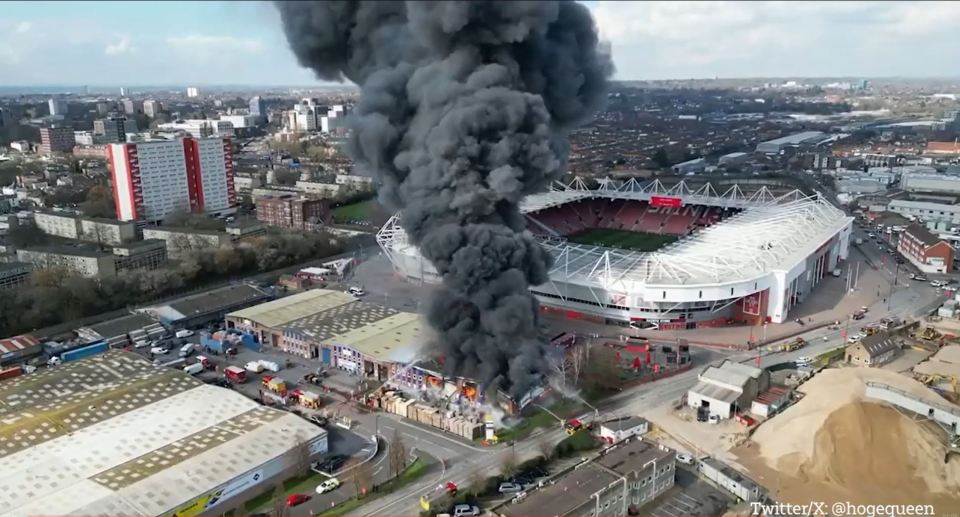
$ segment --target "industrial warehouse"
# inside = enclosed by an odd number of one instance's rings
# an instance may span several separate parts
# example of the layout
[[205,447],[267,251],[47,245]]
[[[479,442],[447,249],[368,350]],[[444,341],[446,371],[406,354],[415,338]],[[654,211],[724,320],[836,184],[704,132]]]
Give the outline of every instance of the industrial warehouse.
[[231,313],[226,315],[226,327],[253,334],[260,344],[309,359],[321,359],[324,364],[355,374],[362,374],[384,381],[395,373],[396,368],[415,359],[419,344],[421,325],[419,315],[359,301],[352,295],[338,291],[314,289]]
[[[682,181],[669,188],[658,181],[643,185],[633,180],[617,185],[605,180],[598,189],[589,189],[580,180],[526,198],[521,206],[530,230],[555,258],[548,283],[530,288],[544,307],[562,310],[568,317],[615,324],[633,323],[649,329],[671,330],[739,324],[783,323],[792,309],[806,299],[818,284],[847,258],[852,219],[818,195],[808,196],[796,190],[777,196],[765,187],[748,194],[735,184],[721,193],[708,183],[694,191]],[[433,282],[440,280],[434,268],[409,241],[396,215],[379,232],[378,241],[398,273],[408,278]]]
[[0,385],[0,412],[5,424],[0,432],[0,515],[114,515],[137,516],[173,515],[187,517],[212,512],[223,513],[266,489],[292,469],[296,460],[288,453],[318,455],[327,452],[326,431],[290,413],[267,408],[231,390],[206,385],[178,370],[156,367],[133,354],[115,350],[7,381]]

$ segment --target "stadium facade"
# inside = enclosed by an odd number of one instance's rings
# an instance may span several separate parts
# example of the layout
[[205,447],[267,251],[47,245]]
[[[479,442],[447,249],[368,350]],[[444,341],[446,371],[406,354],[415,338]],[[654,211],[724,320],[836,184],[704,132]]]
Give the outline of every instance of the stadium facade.
[[[550,191],[528,197],[521,207],[530,229],[555,258],[548,283],[530,288],[547,310],[560,310],[568,317],[618,324],[631,323],[666,330],[766,322],[779,323],[787,320],[792,309],[806,299],[818,284],[847,259],[853,219],[818,195],[808,196],[798,190],[776,195],[765,187],[748,194],[735,184],[720,192],[710,184],[694,189],[684,182],[668,187],[658,181],[645,184],[632,180],[620,184],[605,179],[597,189],[588,189],[579,178],[566,185],[557,184]],[[397,273],[415,281],[440,282],[436,269],[417,252],[394,215],[378,233],[378,241]],[[653,251],[630,250],[606,245],[575,243],[569,238],[600,230],[618,235],[675,236],[677,240]]]

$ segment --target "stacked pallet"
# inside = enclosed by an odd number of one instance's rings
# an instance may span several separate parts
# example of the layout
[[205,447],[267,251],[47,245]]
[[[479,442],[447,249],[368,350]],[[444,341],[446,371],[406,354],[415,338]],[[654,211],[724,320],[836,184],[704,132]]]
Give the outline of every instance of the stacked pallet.
[[422,424],[437,428],[465,438],[469,440],[474,440],[482,437],[484,430],[484,424],[464,417],[454,416],[452,412],[445,412],[410,399],[404,398],[400,393],[391,390],[383,393],[377,400],[376,405],[383,410],[413,420]]

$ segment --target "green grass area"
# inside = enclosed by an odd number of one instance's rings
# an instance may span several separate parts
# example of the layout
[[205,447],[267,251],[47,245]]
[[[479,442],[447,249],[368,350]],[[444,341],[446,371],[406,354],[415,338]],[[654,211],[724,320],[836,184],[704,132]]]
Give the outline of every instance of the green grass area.
[[338,207],[333,209],[333,214],[338,221],[362,220],[367,221],[372,217],[376,204],[376,200],[367,200]]
[[[283,484],[284,495],[289,495],[295,493],[313,493],[317,485],[318,485],[328,477],[311,471],[308,475],[300,476],[286,480]],[[263,510],[272,503],[273,489],[270,489],[247,502],[245,505],[246,510],[251,511]]]
[[561,418],[566,419],[581,413],[585,410],[585,406],[571,400],[564,399],[548,407],[549,411],[539,408],[527,415],[515,426],[497,430],[496,435],[500,442],[517,441],[525,438],[537,429],[560,425],[556,417],[551,412]]
[[409,465],[399,475],[380,486],[363,498],[359,499],[355,497],[349,499],[329,510],[319,514],[320,516],[329,517],[335,517],[345,515],[370,502],[375,499],[389,494],[412,483],[427,473],[430,466],[434,461],[432,457],[422,455]]
[[598,441],[588,429],[582,429],[564,439],[557,444],[556,449],[558,456],[564,457],[572,454],[576,452],[591,450],[599,446]]
[[588,229],[568,237],[568,241],[576,243],[641,251],[654,251],[677,240],[678,236],[656,234],[610,229]]

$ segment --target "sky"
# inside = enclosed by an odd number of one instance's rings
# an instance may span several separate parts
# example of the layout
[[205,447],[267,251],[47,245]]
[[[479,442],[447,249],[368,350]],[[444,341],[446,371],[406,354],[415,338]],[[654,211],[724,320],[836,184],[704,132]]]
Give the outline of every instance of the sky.
[[[960,30],[960,2],[789,2],[584,2],[594,14],[603,39],[611,43],[619,80],[757,77],[939,77],[960,75]],[[319,85],[311,72],[300,67],[288,49],[275,8],[264,2],[34,2],[4,2],[0,8],[0,86],[52,85],[122,85],[133,86],[202,85]]]

